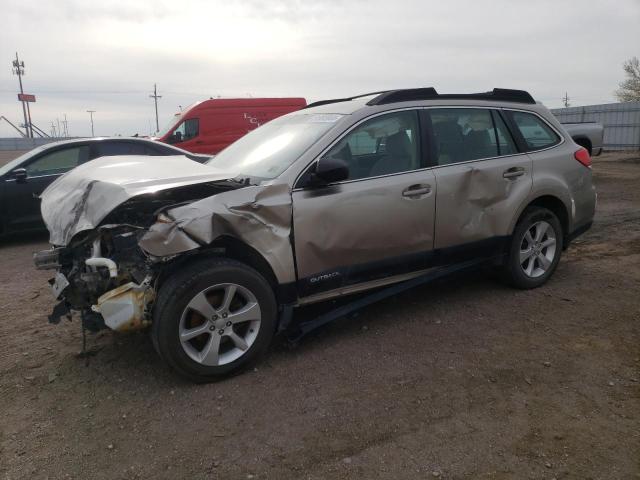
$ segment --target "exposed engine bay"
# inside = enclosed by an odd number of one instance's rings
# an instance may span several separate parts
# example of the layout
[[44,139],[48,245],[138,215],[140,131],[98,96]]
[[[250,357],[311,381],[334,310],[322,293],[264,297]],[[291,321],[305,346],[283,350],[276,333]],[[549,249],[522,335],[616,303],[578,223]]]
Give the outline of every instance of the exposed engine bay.
[[[154,294],[151,282],[154,277],[153,264],[137,246],[137,240],[145,229],[131,225],[109,225],[84,234],[67,247],[60,247],[37,253],[33,258],[38,269],[57,269],[56,275],[50,282],[54,295],[60,302],[49,317],[50,322],[58,324],[63,316],[70,316],[73,310],[80,312],[84,327],[93,332],[108,327],[118,331],[133,330],[146,326],[148,315],[146,307],[153,299]],[[144,307],[139,309],[140,302]]]

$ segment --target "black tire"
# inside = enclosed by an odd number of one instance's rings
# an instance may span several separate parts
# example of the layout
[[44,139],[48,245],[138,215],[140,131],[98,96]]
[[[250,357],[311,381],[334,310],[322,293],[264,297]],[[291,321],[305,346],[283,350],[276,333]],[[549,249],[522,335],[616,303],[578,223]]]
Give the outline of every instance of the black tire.
[[[563,231],[558,217],[551,211],[542,207],[533,206],[527,208],[522,214],[515,228],[513,233],[506,263],[503,268],[503,277],[508,283],[517,288],[524,289],[529,289],[536,288],[546,283],[553,274],[560,260],[563,244]],[[534,225],[541,221],[547,222],[553,230],[555,237],[555,250],[553,258],[550,265],[544,273],[534,278],[527,275],[520,261],[521,246],[523,245],[525,235]]]
[[[255,270],[237,261],[221,258],[214,259],[208,258],[188,264],[165,281],[158,294],[154,309],[151,333],[154,346],[165,362],[179,374],[198,383],[211,382],[236,373],[253,363],[266,351],[274,335],[277,319],[277,306],[273,290],[267,281]],[[179,337],[180,322],[183,313],[195,295],[212,286],[226,283],[233,283],[245,288],[255,296],[260,309],[261,321],[257,336],[253,342],[239,358],[227,364],[214,366],[204,365],[193,360],[185,351]]]

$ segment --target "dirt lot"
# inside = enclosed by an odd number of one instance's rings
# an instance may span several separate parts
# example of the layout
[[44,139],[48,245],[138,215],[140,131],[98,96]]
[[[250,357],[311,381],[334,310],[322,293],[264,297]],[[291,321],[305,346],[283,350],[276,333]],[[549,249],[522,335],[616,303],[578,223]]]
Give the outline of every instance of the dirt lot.
[[593,229],[570,247],[550,284],[533,291],[515,291],[490,280],[482,274],[460,277],[409,292],[364,310],[359,316],[328,327],[306,339],[295,350],[276,345],[257,369],[218,384],[195,386],[178,379],[161,364],[146,334],[127,336],[106,332],[89,338],[89,346],[99,351],[88,363],[76,357],[82,343],[78,322],[52,326],[45,319],[53,303],[46,284],[49,274],[31,268],[31,253],[47,247],[45,236],[25,236],[0,242],[0,307],[3,313],[0,323],[0,474],[3,479],[32,478],[310,479],[341,478],[640,479],[640,153],[599,156],[594,167],[599,196],[598,215]]
[[26,151],[0,151],[0,166],[1,166],[13,159],[16,158],[22,154],[28,152]]

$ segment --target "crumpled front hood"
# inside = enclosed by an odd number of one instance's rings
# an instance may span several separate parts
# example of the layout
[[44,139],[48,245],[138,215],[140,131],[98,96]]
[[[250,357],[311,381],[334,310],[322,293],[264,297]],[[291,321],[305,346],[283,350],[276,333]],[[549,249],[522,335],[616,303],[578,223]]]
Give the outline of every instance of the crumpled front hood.
[[41,195],[41,212],[46,225],[50,233],[50,242],[55,245],[63,246],[68,244],[72,237],[81,231],[95,228],[115,208],[134,196],[153,193],[182,186],[228,179],[235,177],[235,173],[221,172],[209,166],[198,163],[184,156],[115,156],[95,159],[72,170],[53,182]]

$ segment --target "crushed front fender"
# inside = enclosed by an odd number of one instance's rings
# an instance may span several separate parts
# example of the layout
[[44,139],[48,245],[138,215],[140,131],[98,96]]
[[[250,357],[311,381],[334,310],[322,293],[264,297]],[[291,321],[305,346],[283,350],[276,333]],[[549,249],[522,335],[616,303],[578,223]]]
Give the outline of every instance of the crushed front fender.
[[252,186],[223,193],[168,210],[164,215],[165,220],[153,224],[139,242],[140,247],[149,254],[158,257],[168,257],[195,249],[210,244],[219,237],[230,236],[242,241],[259,252],[271,266],[279,283],[287,283],[295,280],[293,253],[290,242],[292,207],[290,188],[285,184],[268,184],[257,186]]

